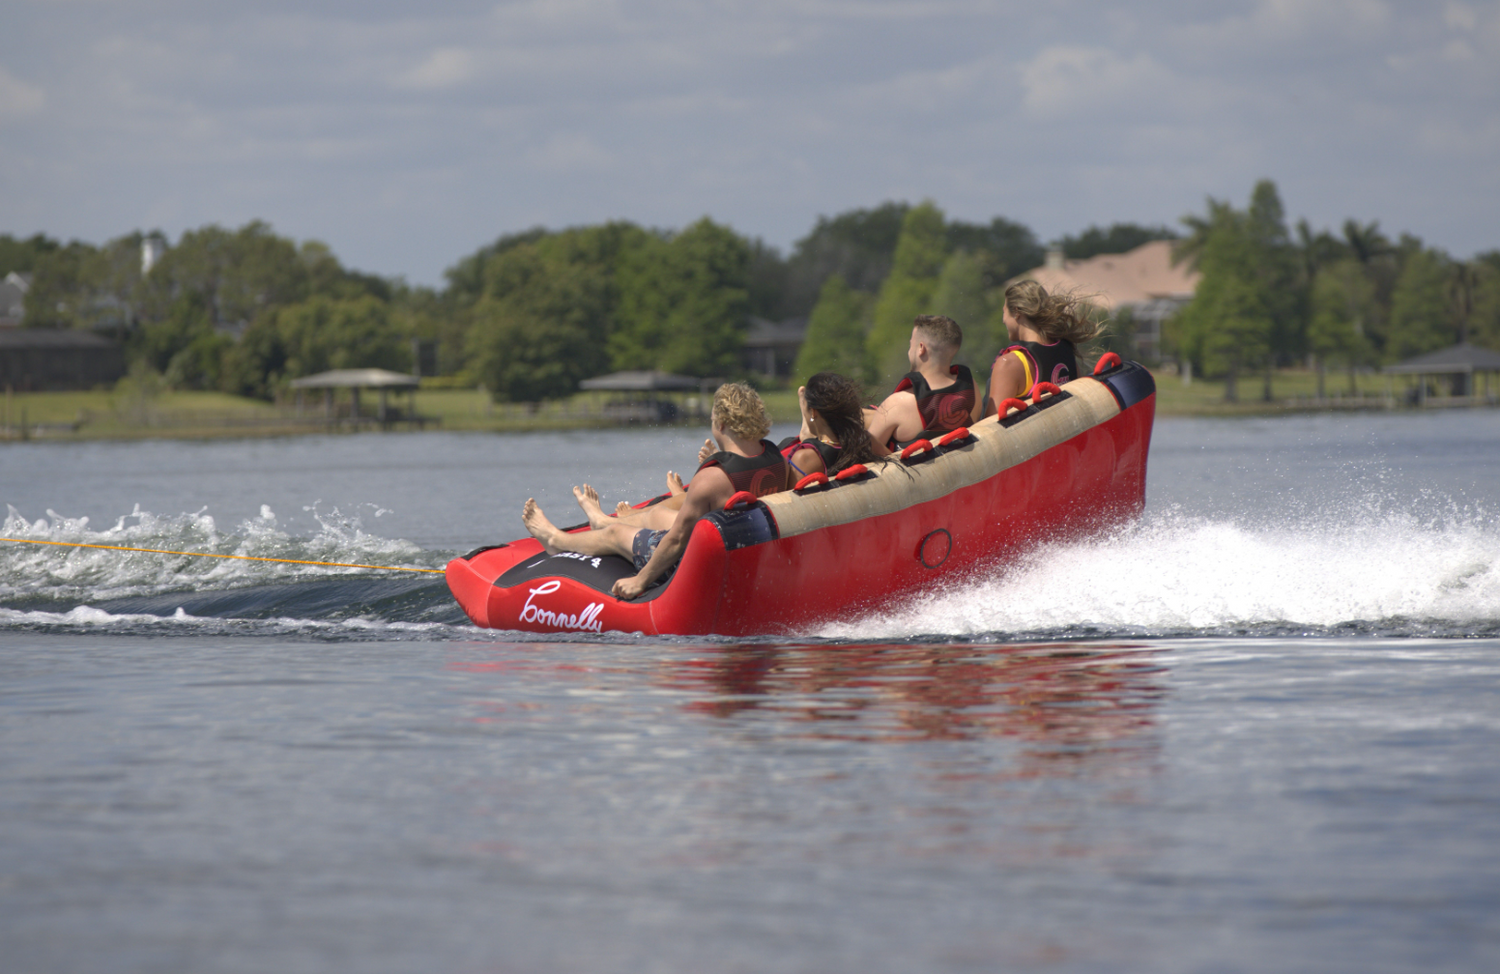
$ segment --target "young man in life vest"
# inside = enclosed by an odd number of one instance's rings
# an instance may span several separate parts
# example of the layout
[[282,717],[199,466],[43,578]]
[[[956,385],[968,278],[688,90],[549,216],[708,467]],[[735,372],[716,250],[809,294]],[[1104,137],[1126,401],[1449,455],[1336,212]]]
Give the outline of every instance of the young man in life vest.
[[775,445],[764,439],[770,428],[763,402],[754,390],[742,384],[726,384],[716,392],[712,408],[711,433],[718,450],[703,460],[682,498],[682,504],[667,530],[654,530],[623,520],[575,533],[564,532],[555,527],[532,498],[523,507],[523,522],[530,533],[551,553],[568,550],[592,556],[610,554],[632,560],[638,574],[615,582],[611,593],[618,599],[634,599],[658,580],[674,571],[686,548],[694,526],[706,514],[721,509],[734,494],[744,490],[758,497],[786,489],[787,473],[784,459]]
[[951,363],[962,345],[962,331],[956,322],[946,316],[925,315],[916,317],[907,356],[912,370],[899,381],[894,392],[878,406],[866,412],[865,421],[873,440],[889,453],[917,439],[931,439],[979,420],[981,404],[969,368]]

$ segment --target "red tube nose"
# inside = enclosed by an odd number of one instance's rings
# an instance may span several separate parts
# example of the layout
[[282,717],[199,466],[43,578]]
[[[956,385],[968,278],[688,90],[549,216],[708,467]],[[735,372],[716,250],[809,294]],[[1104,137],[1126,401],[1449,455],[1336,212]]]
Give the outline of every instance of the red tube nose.
[[446,565],[445,576],[451,592],[474,624],[481,627],[490,627],[488,607],[489,590],[493,587],[493,579],[483,577],[476,573],[469,561],[462,558],[455,558]]

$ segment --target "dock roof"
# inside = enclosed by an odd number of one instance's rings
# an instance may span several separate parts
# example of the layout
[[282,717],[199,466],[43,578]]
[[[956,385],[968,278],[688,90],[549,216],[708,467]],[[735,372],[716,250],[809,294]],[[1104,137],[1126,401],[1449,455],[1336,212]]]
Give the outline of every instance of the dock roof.
[[621,391],[699,391],[704,381],[697,378],[656,371],[622,371],[581,381],[578,386],[584,390]]
[[1500,372],[1500,352],[1478,347],[1465,341],[1453,346],[1424,354],[1384,368],[1384,372],[1390,374],[1428,375],[1441,374],[1471,374],[1475,372]]
[[411,389],[416,388],[420,381],[417,376],[374,368],[332,370],[292,380],[290,386],[295,389],[340,388],[388,388]]

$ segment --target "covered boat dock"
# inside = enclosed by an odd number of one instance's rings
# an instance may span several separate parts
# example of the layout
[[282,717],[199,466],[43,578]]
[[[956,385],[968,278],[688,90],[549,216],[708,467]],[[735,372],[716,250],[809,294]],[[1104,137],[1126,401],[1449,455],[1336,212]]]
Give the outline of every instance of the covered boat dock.
[[702,419],[705,414],[702,404],[702,398],[722,383],[717,379],[703,379],[657,371],[622,371],[580,381],[580,389],[587,391],[620,393],[604,404],[602,410],[604,417],[620,424],[659,424]]
[[[1388,375],[1403,375],[1416,381],[1408,386],[1406,398],[1410,404],[1422,406],[1460,406],[1500,404],[1500,381],[1492,386],[1491,377],[1500,373],[1500,352],[1478,347],[1465,341],[1447,348],[1427,353],[1387,367],[1383,371]],[[1448,379],[1449,395],[1438,395],[1438,382]],[[1482,392],[1476,386],[1476,378],[1482,379]]]
[[[296,410],[300,416],[305,409],[304,394],[310,390],[322,390],[323,411],[326,421],[332,426],[348,425],[356,429],[364,422],[372,421],[384,430],[399,425],[412,425],[422,429],[427,424],[441,422],[435,417],[423,417],[416,412],[415,393],[420,383],[417,376],[373,368],[332,370],[292,380],[289,385],[296,394]],[[378,403],[373,417],[365,417],[360,394],[364,388],[378,391]],[[408,399],[405,411],[390,402],[392,391],[407,393]],[[338,403],[336,393],[344,388],[350,392],[347,404]]]

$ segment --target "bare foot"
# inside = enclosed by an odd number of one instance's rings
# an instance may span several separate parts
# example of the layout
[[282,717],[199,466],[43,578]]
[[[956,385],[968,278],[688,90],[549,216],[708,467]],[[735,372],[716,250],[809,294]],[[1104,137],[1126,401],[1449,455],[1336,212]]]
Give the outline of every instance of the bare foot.
[[698,454],[698,459],[700,464],[705,462],[717,451],[717,447],[712,439],[706,439]]
[[574,486],[573,493],[577,502],[585,515],[591,528],[598,530],[614,521],[602,511],[598,492],[590,485],[584,484],[580,487]]
[[552,524],[532,498],[528,498],[523,507],[522,521],[529,533],[542,544],[549,554],[555,554],[559,550],[558,543],[563,533]]
[[674,471],[667,471],[666,480],[669,495],[675,495],[685,493],[686,489],[681,476]]
[[634,513],[634,508],[626,501],[619,501],[617,505],[615,512],[617,518],[626,516]]

